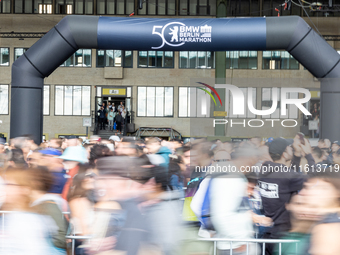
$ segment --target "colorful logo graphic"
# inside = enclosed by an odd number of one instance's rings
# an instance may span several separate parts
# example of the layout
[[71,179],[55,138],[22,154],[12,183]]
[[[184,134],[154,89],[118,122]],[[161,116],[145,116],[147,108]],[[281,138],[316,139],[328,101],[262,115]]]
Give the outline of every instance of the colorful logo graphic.
[[[223,105],[221,99],[219,95],[215,89],[211,86],[207,84],[201,82],[197,82],[197,83],[205,86],[211,90],[217,97],[218,98],[221,105],[222,107]],[[216,107],[217,105],[216,101],[213,95],[206,89],[199,87],[197,87],[197,88],[202,90],[208,94],[209,94],[213,101],[214,101]]]

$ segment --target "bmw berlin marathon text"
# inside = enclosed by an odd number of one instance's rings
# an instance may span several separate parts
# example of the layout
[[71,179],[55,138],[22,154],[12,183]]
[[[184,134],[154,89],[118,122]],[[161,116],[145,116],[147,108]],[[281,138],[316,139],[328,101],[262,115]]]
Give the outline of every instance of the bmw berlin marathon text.
[[[241,89],[234,85],[220,84],[216,84],[213,89],[210,85],[209,87],[216,96],[220,99],[220,97],[214,88],[220,88],[230,91],[232,99],[232,112],[233,116],[238,115],[244,115],[246,110],[245,107],[247,102],[248,109],[252,114],[260,116],[268,116],[274,113],[278,107],[278,100],[280,103],[280,111],[281,119],[276,119],[272,118],[268,119],[261,119],[257,118],[251,119],[227,119],[227,115],[223,118],[213,118],[213,128],[217,125],[228,125],[231,127],[246,127],[246,126],[255,128],[262,127],[265,125],[270,125],[273,129],[276,125],[280,125],[284,127],[296,127],[299,123],[294,119],[282,118],[282,116],[287,116],[287,105],[295,105],[304,115],[308,116],[312,114],[302,105],[310,101],[311,95],[309,90],[302,88],[281,88],[281,96],[279,100],[278,95],[278,88],[274,87],[272,89],[272,106],[268,109],[262,110],[258,110],[253,106],[257,103],[253,101],[253,92],[251,88],[248,88],[247,95],[247,99]],[[288,98],[288,94],[293,92],[302,94],[305,96],[301,98]],[[206,111],[206,109],[201,109],[202,111]],[[205,107],[203,104],[201,108]]]
[[163,43],[159,46],[152,47],[152,49],[160,49],[166,44],[173,47],[178,47],[183,45],[188,42],[190,43],[195,42],[202,42],[204,43],[211,42],[211,37],[212,27],[207,25],[199,26],[187,26],[181,22],[172,22],[162,26],[153,26],[152,34],[155,34],[161,37]]

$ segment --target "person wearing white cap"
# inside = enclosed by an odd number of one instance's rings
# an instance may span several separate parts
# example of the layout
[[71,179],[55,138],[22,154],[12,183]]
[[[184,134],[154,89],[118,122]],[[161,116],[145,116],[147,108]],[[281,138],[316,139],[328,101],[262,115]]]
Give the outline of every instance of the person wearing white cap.
[[74,176],[78,173],[79,165],[79,164],[83,164],[88,162],[86,149],[81,146],[70,146],[72,147],[67,147],[64,152],[64,153],[58,158],[63,159],[63,163],[69,177],[69,179],[66,183],[62,192],[62,198],[67,199],[67,195]]

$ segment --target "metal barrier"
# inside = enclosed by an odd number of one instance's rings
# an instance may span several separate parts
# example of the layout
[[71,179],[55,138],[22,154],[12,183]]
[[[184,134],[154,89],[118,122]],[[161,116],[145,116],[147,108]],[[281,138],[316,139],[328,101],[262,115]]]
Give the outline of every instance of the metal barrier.
[[[248,255],[249,253],[249,243],[262,243],[262,254],[265,255],[265,244],[268,243],[278,243],[279,245],[279,255],[281,255],[282,245],[282,243],[296,243],[296,254],[298,253],[297,252],[299,240],[291,240],[271,239],[235,239],[215,238],[199,238],[198,241],[205,241],[214,242],[213,254],[216,255],[217,253],[217,242],[230,242],[230,247],[232,247],[233,242],[245,242],[247,246],[246,247],[246,254]],[[233,253],[233,249],[230,249],[230,255],[234,254]],[[256,255],[257,253],[257,244],[256,246]]]
[[90,236],[78,236],[72,235],[74,236],[67,236],[64,238],[68,239],[71,239],[72,241],[72,246],[71,255],[74,255],[75,249],[75,240],[87,240],[93,238]]
[[9,214],[13,212],[11,211],[0,211],[1,215],[2,215],[1,219],[1,223],[2,227],[1,228],[2,232],[2,236],[5,232],[5,214]]
[[[246,247],[246,254],[248,255],[249,253],[249,243],[262,243],[262,255],[265,255],[265,244],[268,243],[278,243],[279,245],[279,255],[281,255],[282,247],[282,243],[295,243],[296,245],[296,254],[298,253],[297,252],[299,240],[292,240],[270,239],[234,239],[214,238],[199,238],[196,240],[201,241],[205,241],[214,242],[213,254],[216,255],[217,253],[217,242],[230,242],[230,246],[232,247],[233,242],[245,242],[247,246]],[[87,240],[93,238],[90,236],[66,236],[66,239],[71,239],[72,241],[72,250],[71,254],[74,255],[75,249],[75,240]],[[233,249],[230,250],[230,255],[234,254],[233,253]],[[255,252],[257,255],[257,245],[256,248],[256,252]]]
[[[217,253],[217,242],[230,242],[230,246],[232,247],[233,242],[242,242],[247,244],[246,249],[247,255],[249,254],[249,243],[262,243],[262,254],[265,255],[265,247],[266,243],[275,243],[279,244],[279,255],[281,255],[282,248],[282,244],[285,243],[295,243],[296,245],[296,254],[297,252],[299,240],[267,239],[236,239],[214,238],[198,238],[197,240],[199,241],[203,241],[214,242],[213,254],[216,255]],[[87,240],[93,238],[90,236],[84,236],[68,235],[64,238],[73,240],[72,241],[72,250],[71,254],[74,255],[75,249],[75,240]],[[2,216],[2,223],[1,221],[2,226],[1,229],[3,235],[5,232],[5,214],[13,213],[13,211],[0,211],[0,213]],[[63,215],[70,215],[70,212],[62,212]],[[232,255],[234,250],[230,249],[230,255]],[[256,255],[257,253],[257,244],[256,246]]]

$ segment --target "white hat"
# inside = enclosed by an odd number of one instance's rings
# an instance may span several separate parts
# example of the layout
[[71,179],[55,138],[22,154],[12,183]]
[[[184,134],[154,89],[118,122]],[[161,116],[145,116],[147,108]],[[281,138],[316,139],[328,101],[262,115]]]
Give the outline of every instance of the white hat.
[[120,142],[121,140],[118,136],[114,135],[113,135],[109,137],[109,140],[112,140],[116,142]]

